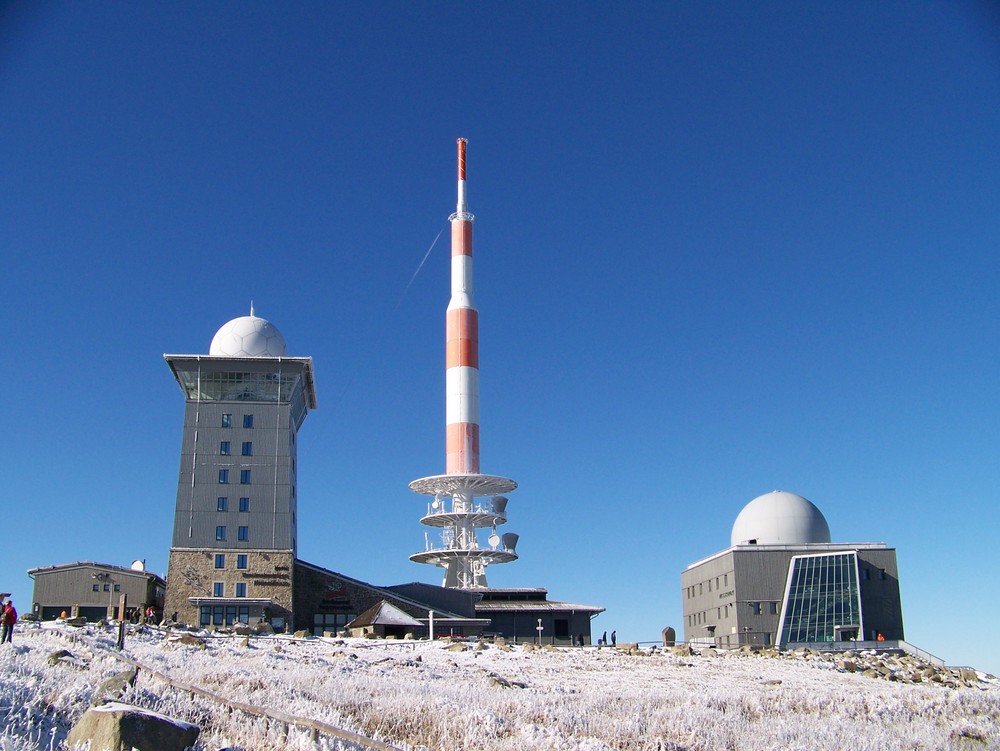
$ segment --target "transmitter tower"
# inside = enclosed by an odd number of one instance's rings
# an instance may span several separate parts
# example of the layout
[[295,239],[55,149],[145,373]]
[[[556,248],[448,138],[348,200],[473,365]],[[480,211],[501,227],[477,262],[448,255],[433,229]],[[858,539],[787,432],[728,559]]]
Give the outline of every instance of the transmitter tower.
[[[511,533],[499,534],[497,528],[506,523],[507,494],[516,489],[517,483],[507,478],[482,474],[480,468],[478,315],[473,296],[473,216],[466,207],[466,139],[458,138],[457,208],[449,218],[451,225],[451,296],[446,315],[446,473],[415,480],[408,485],[413,492],[432,497],[421,523],[439,532],[439,541],[433,541],[429,532],[425,534],[425,550],[409,556],[411,561],[439,566],[445,569],[443,586],[462,589],[487,588],[486,567],[493,563],[506,563],[517,559],[516,548],[518,535]],[[479,530],[488,530],[487,546],[479,545]]]

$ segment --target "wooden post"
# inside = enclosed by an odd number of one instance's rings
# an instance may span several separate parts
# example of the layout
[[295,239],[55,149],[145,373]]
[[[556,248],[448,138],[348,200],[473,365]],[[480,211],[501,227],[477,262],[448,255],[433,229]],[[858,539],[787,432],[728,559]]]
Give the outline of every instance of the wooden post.
[[124,649],[125,633],[125,616],[127,600],[127,594],[122,593],[119,599],[119,613],[118,628],[117,649],[120,651]]

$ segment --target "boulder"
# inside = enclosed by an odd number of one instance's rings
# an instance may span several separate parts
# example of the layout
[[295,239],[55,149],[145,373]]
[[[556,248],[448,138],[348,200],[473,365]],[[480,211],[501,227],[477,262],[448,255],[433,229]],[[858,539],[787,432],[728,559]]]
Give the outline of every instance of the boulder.
[[233,628],[234,633],[239,636],[249,636],[253,634],[253,629],[249,625],[243,624],[238,624]]
[[176,638],[171,640],[170,643],[192,646],[202,649],[206,649],[206,645],[203,639],[197,637],[189,633],[185,632]]
[[293,637],[299,639],[303,639],[307,638],[311,635],[308,631],[304,630],[300,630],[293,633]]
[[691,648],[687,645],[678,645],[671,648],[669,652],[673,655],[683,657],[689,657],[693,654]]
[[66,745],[71,748],[88,743],[91,751],[180,751],[194,746],[200,733],[198,726],[169,718],[142,708],[115,702],[111,702],[88,710],[69,732],[66,739]]
[[65,649],[60,649],[51,653],[47,658],[47,663],[51,666],[55,666],[65,659],[75,659],[75,656],[69,651]]
[[262,621],[253,626],[255,633],[260,634],[273,634],[274,630],[270,623]]
[[111,676],[101,683],[95,691],[91,703],[92,707],[101,705],[107,702],[120,700],[127,690],[134,686],[137,676],[137,669],[131,669]]

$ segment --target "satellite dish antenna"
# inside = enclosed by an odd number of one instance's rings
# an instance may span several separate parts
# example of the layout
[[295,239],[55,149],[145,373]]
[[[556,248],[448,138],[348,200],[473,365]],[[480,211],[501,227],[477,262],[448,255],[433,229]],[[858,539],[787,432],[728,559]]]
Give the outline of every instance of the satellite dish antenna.
[[441,503],[436,497],[431,504],[431,508],[436,510],[437,509],[441,506]]
[[130,569],[136,571],[145,571],[145,559],[136,559],[131,564]]
[[500,542],[500,538],[494,529],[492,534],[489,536],[488,541],[490,545],[495,550]]

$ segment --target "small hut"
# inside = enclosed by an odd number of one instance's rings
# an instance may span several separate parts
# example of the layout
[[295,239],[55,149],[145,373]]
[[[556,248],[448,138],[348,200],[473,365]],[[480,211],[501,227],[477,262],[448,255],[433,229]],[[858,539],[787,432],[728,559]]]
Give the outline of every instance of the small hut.
[[345,626],[351,636],[358,637],[373,636],[381,638],[405,638],[408,634],[412,638],[424,625],[397,607],[384,600],[361,614]]

